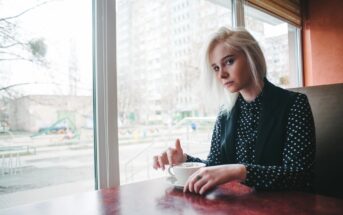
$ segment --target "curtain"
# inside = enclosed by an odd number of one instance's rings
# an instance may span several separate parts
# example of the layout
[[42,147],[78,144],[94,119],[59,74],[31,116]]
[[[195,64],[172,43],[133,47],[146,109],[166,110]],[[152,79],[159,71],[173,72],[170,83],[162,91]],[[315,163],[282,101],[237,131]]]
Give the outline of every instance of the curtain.
[[302,22],[301,21],[301,5],[300,0],[246,0],[249,4],[258,8],[262,9],[279,17],[298,27],[301,27]]

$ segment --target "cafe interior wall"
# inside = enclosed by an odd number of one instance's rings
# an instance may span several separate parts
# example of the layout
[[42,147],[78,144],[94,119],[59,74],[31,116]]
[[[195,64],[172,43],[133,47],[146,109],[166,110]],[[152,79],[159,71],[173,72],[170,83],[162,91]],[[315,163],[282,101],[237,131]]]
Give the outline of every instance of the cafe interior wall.
[[342,10],[343,6],[343,1],[339,0],[305,0],[303,3],[303,38],[304,86],[322,85],[338,83],[343,83],[343,57],[343,14]]

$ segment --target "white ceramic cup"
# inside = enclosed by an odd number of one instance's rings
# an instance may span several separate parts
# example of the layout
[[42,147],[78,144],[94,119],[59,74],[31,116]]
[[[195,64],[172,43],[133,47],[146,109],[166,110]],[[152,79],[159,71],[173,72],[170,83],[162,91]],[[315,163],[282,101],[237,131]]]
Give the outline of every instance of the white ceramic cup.
[[205,166],[205,164],[204,163],[196,162],[186,162],[174,166],[170,166],[168,169],[168,173],[176,178],[177,182],[178,185],[182,185],[183,186],[191,175],[195,172],[201,168]]

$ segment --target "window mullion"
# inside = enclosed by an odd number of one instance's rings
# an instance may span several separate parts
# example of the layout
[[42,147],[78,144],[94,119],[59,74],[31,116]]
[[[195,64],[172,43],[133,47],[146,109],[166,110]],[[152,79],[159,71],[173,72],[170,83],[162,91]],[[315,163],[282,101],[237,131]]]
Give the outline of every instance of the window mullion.
[[303,70],[302,53],[301,36],[301,31],[298,27],[296,30],[296,39],[295,37],[296,43],[296,59],[297,65],[298,83],[298,87],[302,87],[304,86],[303,77]]
[[108,188],[120,185],[119,169],[117,115],[117,95],[116,66],[116,21],[115,0],[96,0],[94,6],[94,17],[95,21],[94,27],[95,47],[94,45],[95,69],[95,86],[96,98],[95,107],[96,135],[97,153],[96,176],[97,174],[98,189]]
[[235,27],[245,27],[244,12],[244,0],[231,0],[232,8],[232,26]]

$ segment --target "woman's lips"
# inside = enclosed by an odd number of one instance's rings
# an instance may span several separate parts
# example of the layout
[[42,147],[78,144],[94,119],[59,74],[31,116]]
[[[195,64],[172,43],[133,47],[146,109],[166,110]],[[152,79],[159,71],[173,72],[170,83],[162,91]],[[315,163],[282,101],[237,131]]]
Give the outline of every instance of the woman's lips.
[[224,86],[228,87],[232,85],[233,83],[233,81],[227,81],[229,82],[225,82],[224,85]]

